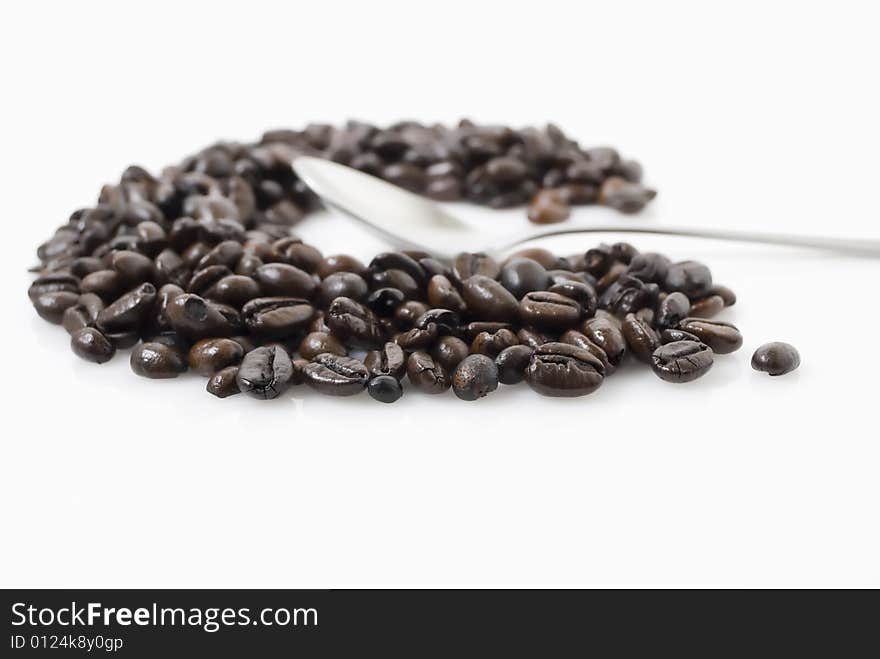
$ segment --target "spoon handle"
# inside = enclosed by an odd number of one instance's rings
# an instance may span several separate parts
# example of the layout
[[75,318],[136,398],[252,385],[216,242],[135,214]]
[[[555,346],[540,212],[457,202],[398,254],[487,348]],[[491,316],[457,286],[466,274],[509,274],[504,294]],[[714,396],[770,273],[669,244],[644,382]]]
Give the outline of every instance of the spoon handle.
[[562,235],[585,233],[631,233],[679,236],[751,243],[804,247],[870,257],[880,257],[880,240],[853,239],[819,236],[808,236],[735,230],[626,224],[622,222],[614,225],[600,225],[585,227],[564,227],[535,230],[508,240],[497,251],[503,251],[534,239]]

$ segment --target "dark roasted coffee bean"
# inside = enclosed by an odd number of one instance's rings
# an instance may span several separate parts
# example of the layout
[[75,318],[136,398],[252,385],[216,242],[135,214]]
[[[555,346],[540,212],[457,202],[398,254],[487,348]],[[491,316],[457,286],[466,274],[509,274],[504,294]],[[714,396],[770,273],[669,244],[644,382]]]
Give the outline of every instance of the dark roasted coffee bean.
[[437,201],[456,201],[462,198],[462,191],[461,182],[453,177],[450,176],[431,179],[428,182],[424,192],[427,196]]
[[239,308],[250,300],[260,296],[260,287],[254,279],[248,276],[238,275],[227,275],[220,279],[205,292],[206,297],[212,300],[235,307]]
[[626,273],[626,267],[623,263],[615,262],[605,274],[596,281],[595,288],[598,293],[603,294]]
[[407,376],[414,387],[426,393],[437,394],[445,392],[451,385],[451,381],[445,369],[426,352],[419,351],[411,354],[407,361]]
[[272,399],[277,397],[288,387],[292,374],[292,365],[289,356],[285,350],[278,345],[257,347],[245,355],[239,367],[236,379],[240,391],[259,399]]
[[85,327],[75,332],[71,335],[71,348],[75,354],[85,360],[100,364],[109,361],[114,355],[116,351],[116,347],[98,330],[92,327]]
[[652,308],[645,307],[637,311],[634,315],[641,321],[645,323],[650,326],[654,326],[655,313]]
[[330,275],[321,282],[316,298],[317,305],[322,308],[327,308],[338,297],[346,297],[361,302],[365,300],[369,291],[366,281],[359,275],[348,272],[339,272]]
[[532,348],[536,348],[545,343],[552,342],[555,340],[552,335],[534,328],[527,327],[525,328],[520,328],[516,333],[519,342]]
[[246,353],[240,343],[228,338],[216,338],[214,339],[204,339],[197,342],[190,348],[188,355],[189,368],[200,375],[207,377],[228,366],[237,365]]
[[80,296],[77,292],[59,290],[58,291],[48,292],[37,295],[32,301],[34,307],[40,317],[54,324],[60,324],[67,309],[77,304]]
[[62,325],[69,334],[72,334],[83,328],[94,326],[98,316],[105,306],[100,297],[94,294],[87,293],[79,296],[77,303],[64,311],[62,317]]
[[538,247],[528,247],[518,250],[509,257],[507,263],[517,258],[523,258],[530,259],[537,262],[546,269],[547,271],[569,266],[568,259],[562,259],[549,250]]
[[666,256],[660,254],[648,252],[649,253],[640,253],[632,257],[627,269],[627,274],[636,277],[645,282],[661,284],[665,283],[668,272],[671,262]]
[[405,374],[406,366],[406,355],[403,350],[397,343],[391,342],[386,342],[382,348],[375,350],[368,351],[364,359],[364,363],[371,376],[390,375],[400,379]]
[[520,299],[529,292],[546,290],[550,282],[547,271],[540,263],[528,258],[518,257],[507,260],[501,269],[499,279],[501,283],[516,299]]
[[599,193],[599,203],[627,214],[639,212],[644,208],[647,203],[656,197],[656,191],[648,188],[639,183],[631,182],[621,177],[613,176],[606,179],[601,186]]
[[519,344],[518,338],[515,333],[509,329],[502,328],[494,332],[485,331],[478,334],[473,340],[470,347],[470,352],[474,354],[482,354],[494,358],[502,351],[508,347]]
[[112,270],[100,270],[87,275],[80,281],[80,291],[83,293],[93,293],[98,295],[106,302],[110,302],[116,299],[123,290],[123,285],[120,277],[116,271]]
[[514,345],[506,348],[499,353],[495,360],[498,376],[498,381],[503,384],[513,385],[523,381],[525,377],[525,372],[535,348],[525,345]]
[[387,317],[392,315],[399,305],[403,303],[405,299],[404,293],[398,289],[394,288],[381,288],[374,291],[367,296],[366,301],[367,307],[379,316]]
[[692,299],[698,298],[706,295],[712,286],[712,276],[710,270],[703,264],[693,261],[686,261],[670,265],[663,287],[668,291],[680,291]]
[[720,295],[712,295],[698,300],[691,305],[690,314],[692,317],[705,318],[710,318],[718,314],[726,307],[723,299]]
[[464,337],[468,340],[472,341],[478,335],[483,332],[487,332],[493,334],[502,329],[512,330],[514,325],[507,323],[488,321],[477,321],[466,324],[463,328]]
[[733,290],[725,286],[715,284],[708,291],[709,295],[717,295],[721,297],[724,302],[725,307],[733,306],[736,302],[736,295]]
[[498,370],[493,360],[481,354],[472,354],[461,361],[455,370],[452,377],[452,388],[455,395],[460,399],[468,401],[473,401],[484,397],[496,389],[498,385]]
[[632,245],[626,242],[616,242],[611,247],[611,252],[614,259],[625,264],[630,264],[633,258],[639,254],[638,250]]
[[446,276],[438,274],[431,277],[428,284],[427,295],[429,303],[435,307],[446,308],[460,314],[466,310],[466,306],[464,300],[459,292]]
[[394,288],[400,290],[406,299],[420,299],[423,295],[422,289],[414,278],[405,271],[397,269],[391,269],[382,271],[375,272],[370,275],[370,288],[374,290],[384,288]]
[[269,263],[258,268],[254,276],[259,284],[264,295],[271,296],[288,296],[309,299],[313,294],[317,286],[312,276],[296,267],[282,263]]
[[785,374],[797,369],[800,364],[800,356],[796,348],[788,343],[780,342],[772,342],[761,345],[752,356],[751,365],[753,369],[767,373],[772,376],[777,376]]
[[540,190],[532,199],[529,204],[527,214],[529,220],[534,223],[539,224],[546,224],[557,223],[566,220],[570,214],[570,208],[566,200],[566,195],[562,190],[550,188]]
[[133,331],[126,331],[113,333],[109,332],[104,333],[105,337],[119,350],[132,348],[137,344],[140,339],[140,335],[138,331],[131,330]]
[[35,280],[30,286],[28,290],[29,297],[33,301],[41,295],[49,293],[60,292],[74,293],[79,294],[80,290],[80,280],[72,275],[59,273],[55,274],[42,276]]
[[639,279],[624,273],[609,287],[605,291],[599,299],[599,306],[620,316],[635,312],[644,307],[653,307],[659,293],[659,288],[657,284],[643,282]]
[[459,315],[453,311],[443,308],[432,308],[425,312],[415,321],[415,328],[425,329],[432,325],[436,325],[438,335],[446,335],[455,333],[457,331],[461,321]]
[[242,245],[238,242],[231,240],[227,240],[221,242],[213,247],[199,262],[194,269],[201,270],[208,267],[221,265],[231,269],[235,265],[244,253]]
[[523,162],[515,158],[507,157],[497,157],[488,161],[485,166],[486,175],[491,181],[501,184],[513,184],[518,183],[524,179],[528,174],[528,168]]
[[290,385],[299,385],[305,383],[305,377],[304,373],[305,369],[311,362],[308,360],[301,358],[292,359],[292,374],[290,380]]
[[208,381],[206,388],[208,392],[219,398],[224,398],[241,393],[237,381],[237,377],[239,366],[235,365],[224,368],[213,374]]
[[702,342],[706,344],[717,354],[728,354],[736,351],[742,346],[743,338],[738,329],[732,324],[719,321],[689,317],[681,321],[678,328],[698,336]]
[[187,371],[187,364],[184,354],[176,348],[162,343],[154,342],[139,343],[130,354],[130,367],[135,374],[152,379],[165,379],[177,377],[181,373]]
[[325,316],[325,321],[335,335],[343,341],[359,346],[369,348],[379,348],[385,341],[385,333],[377,317],[370,309],[354,300],[346,297],[337,297],[330,306]]
[[279,297],[254,298],[242,307],[242,314],[245,325],[251,334],[261,339],[283,339],[293,337],[307,328],[314,315],[315,311],[311,304],[301,298]]
[[604,368],[599,360],[588,351],[569,344],[561,343],[548,343],[535,350],[526,369],[525,379],[534,390],[545,396],[569,397],[585,395],[598,389],[604,378]]
[[486,276],[480,275],[474,275],[463,281],[462,288],[462,294],[470,316],[477,319],[505,322],[514,322],[519,317],[519,306],[515,297],[497,281]]
[[409,300],[396,307],[394,314],[394,322],[398,328],[405,330],[411,328],[419,317],[429,309],[428,305],[422,302],[413,300]]
[[679,329],[668,328],[670,329],[663,329],[660,334],[660,340],[662,345],[678,341],[689,341],[702,342],[700,338],[696,335]]
[[647,323],[643,321],[633,314],[627,314],[623,322],[622,331],[630,351],[638,360],[648,364],[652,363],[652,356],[655,351],[660,345],[660,339],[656,331]]
[[336,272],[349,272],[363,276],[366,273],[367,269],[362,262],[350,255],[341,254],[339,255],[331,255],[324,258],[317,269],[317,275],[323,279]]
[[152,260],[146,256],[132,251],[123,250],[113,254],[112,261],[112,267],[119,275],[124,286],[129,286],[145,282],[150,282],[154,280],[156,274],[154,264]]
[[173,283],[182,287],[188,286],[191,278],[191,272],[189,267],[179,255],[177,252],[171,249],[165,249],[154,258],[154,267],[156,274],[156,282],[162,284]]
[[113,333],[132,331],[140,327],[147,319],[152,311],[157,295],[156,287],[149,283],[144,283],[133,290],[123,295],[100,312],[96,320],[96,324],[101,331]]
[[331,353],[340,356],[347,356],[347,351],[344,346],[336,337],[331,334],[322,332],[309,332],[302,340],[299,344],[298,351],[301,356],[308,360],[312,360],[318,355],[324,353]]
[[552,293],[562,295],[575,301],[581,306],[583,318],[591,318],[595,313],[599,301],[594,288],[589,284],[577,281],[562,281],[552,285],[548,290]]
[[424,270],[420,264],[414,259],[406,254],[401,252],[386,252],[378,255],[370,262],[369,268],[372,272],[376,273],[389,270],[401,270],[405,272],[417,283],[423,283],[426,279],[426,275]]
[[407,352],[411,352],[419,350],[428,350],[435,342],[438,336],[437,324],[432,323],[423,328],[415,327],[400,334],[396,340],[400,347]]
[[657,348],[652,356],[652,368],[655,374],[665,381],[676,383],[690,382],[702,376],[709,371],[713,363],[713,351],[704,343],[689,341],[676,341]]
[[169,301],[165,313],[171,326],[179,333],[192,339],[223,337],[231,336],[241,332],[241,321],[237,312],[232,308],[209,302],[194,294],[183,294],[175,297]]
[[308,273],[316,273],[323,261],[323,256],[319,250],[313,246],[303,243],[294,243],[286,248],[283,252],[283,257],[285,262],[298,268]]
[[387,375],[379,375],[371,379],[368,384],[367,389],[368,393],[373,399],[383,403],[391,403],[395,402],[401,398],[403,394],[403,389],[399,380],[393,376]]
[[626,351],[626,341],[620,328],[607,318],[598,316],[583,323],[582,332],[590,341],[603,350],[607,356],[609,363],[616,367],[621,363]]
[[594,277],[599,278],[605,275],[616,261],[611,246],[603,243],[596,247],[588,249],[584,256],[584,270]]
[[519,306],[520,318],[524,324],[541,329],[561,331],[575,326],[582,318],[582,308],[575,300],[557,293],[537,291],[526,294],[522,299]]
[[204,268],[195,272],[191,278],[187,287],[189,292],[202,295],[222,279],[232,274],[231,270],[227,267],[222,265],[212,265]]
[[438,339],[431,352],[432,356],[441,366],[447,372],[453,372],[457,366],[469,353],[469,345],[459,338],[454,336],[445,336]]
[[658,305],[655,320],[656,325],[661,328],[670,328],[675,327],[689,314],[691,307],[690,301],[684,293],[678,292],[674,292],[665,296]]
[[613,374],[616,370],[617,366],[609,361],[608,357],[604,350],[590,340],[587,336],[580,332],[575,330],[570,330],[560,335],[559,342],[573,345],[586,350],[592,354],[603,364],[605,376]]
[[363,363],[354,358],[336,355],[329,353],[324,353],[316,356],[313,362],[304,367],[303,372],[305,383],[323,394],[338,396],[348,396],[356,394],[363,390],[367,383],[369,375],[367,370]]
[[480,275],[494,280],[499,274],[500,267],[496,260],[490,256],[484,253],[468,253],[464,252],[457,255],[453,262],[453,276],[457,281],[462,282],[475,275]]

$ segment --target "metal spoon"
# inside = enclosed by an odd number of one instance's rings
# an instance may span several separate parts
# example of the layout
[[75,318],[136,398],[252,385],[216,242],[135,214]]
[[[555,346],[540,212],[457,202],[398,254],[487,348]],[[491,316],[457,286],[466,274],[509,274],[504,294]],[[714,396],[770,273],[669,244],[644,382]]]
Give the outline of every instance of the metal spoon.
[[708,228],[675,227],[625,222],[613,225],[567,226],[531,229],[516,235],[492,239],[492,245],[474,245],[475,233],[473,228],[452,216],[435,203],[363,172],[330,161],[302,155],[292,161],[295,172],[328,206],[338,209],[371,229],[397,248],[423,250],[442,258],[450,258],[462,250],[481,251],[497,256],[523,243],[548,236],[587,233],[634,233],[667,235],[813,248],[864,256],[880,257],[880,241],[780,234]]

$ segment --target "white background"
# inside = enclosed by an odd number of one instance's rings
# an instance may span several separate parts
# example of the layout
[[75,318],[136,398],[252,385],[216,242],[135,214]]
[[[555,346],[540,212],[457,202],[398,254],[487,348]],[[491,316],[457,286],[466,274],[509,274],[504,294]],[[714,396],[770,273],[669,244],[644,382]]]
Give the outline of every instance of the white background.
[[[722,317],[741,327],[746,345],[694,385],[672,386],[632,364],[590,397],[572,400],[541,399],[526,387],[506,388],[477,403],[414,394],[389,407],[368,399],[327,399],[299,387],[274,402],[210,397],[197,375],[160,383],[132,376],[125,355],[101,367],[74,358],[63,330],[38,320],[25,295],[36,245],[133,161],[155,170],[218,138],[253,140],[265,129],[356,117],[381,123],[403,118],[450,122],[462,116],[519,126],[553,120],[585,144],[611,144],[641,161],[659,196],[643,219],[655,222],[880,237],[876,176],[879,153],[876,18],[869,3],[707,3],[549,2],[321,3],[19,3],[6,9],[0,28],[2,167],[3,421],[0,466],[0,584],[114,585],[519,585],[880,586],[878,511],[878,262],[794,250],[651,238],[635,239],[636,246],[704,260],[740,298]],[[315,216],[302,225],[302,235],[328,253],[350,251],[366,259],[379,246],[339,219]],[[751,351],[770,339],[798,345],[804,364],[794,375],[772,379],[749,369]],[[483,226],[525,226],[524,212],[467,214]],[[578,210],[574,221],[631,221],[602,208]],[[584,249],[596,240],[576,236],[547,243],[565,254]]]

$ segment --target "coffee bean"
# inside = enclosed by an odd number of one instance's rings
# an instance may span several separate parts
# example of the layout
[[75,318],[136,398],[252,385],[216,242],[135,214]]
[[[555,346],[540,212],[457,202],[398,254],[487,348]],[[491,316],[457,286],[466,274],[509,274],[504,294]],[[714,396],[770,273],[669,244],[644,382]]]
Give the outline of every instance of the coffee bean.
[[232,308],[209,302],[199,296],[191,294],[183,294],[175,297],[169,301],[165,313],[171,326],[179,333],[192,339],[220,337],[227,337],[239,333],[241,329],[241,322],[239,314]]
[[452,381],[452,389],[456,396],[462,400],[473,401],[486,396],[498,387],[498,370],[493,360],[481,354],[472,354],[459,363],[453,374]]
[[733,306],[736,302],[736,295],[733,290],[725,286],[715,284],[708,291],[709,295],[718,295],[723,299],[725,307]]
[[252,299],[260,297],[260,287],[254,279],[248,276],[234,274],[222,277],[206,291],[205,295],[210,299],[217,302],[239,308]]
[[165,379],[174,378],[187,370],[187,364],[184,354],[177,348],[157,342],[147,342],[138,344],[130,354],[130,367],[135,374],[152,379]]
[[423,296],[422,291],[420,286],[414,278],[404,270],[394,269],[390,269],[371,273],[370,278],[370,287],[374,290],[384,288],[393,288],[401,291],[406,299],[418,299]]
[[549,279],[546,269],[538,262],[527,258],[519,257],[508,260],[500,270],[500,282],[516,299],[520,299],[529,292],[545,290],[549,284]]
[[213,374],[208,381],[206,388],[208,392],[219,398],[224,398],[241,393],[237,381],[237,377],[239,366],[233,365],[222,369]]
[[83,327],[71,335],[71,348],[75,354],[85,360],[100,364],[109,361],[114,355],[116,351],[116,347],[99,331],[92,327]]
[[498,381],[504,384],[513,385],[523,381],[525,377],[525,372],[535,348],[525,345],[514,345],[506,348],[499,353],[495,360],[498,376]]
[[427,297],[430,304],[435,307],[446,308],[459,314],[464,313],[466,309],[466,305],[460,293],[453,285],[447,277],[441,274],[438,274],[431,277],[428,284]]
[[349,272],[363,276],[367,270],[363,263],[354,257],[346,254],[326,256],[319,265],[317,269],[318,276],[323,279],[336,272]]
[[407,329],[411,328],[419,317],[430,308],[422,302],[413,300],[408,300],[397,307],[394,312],[394,323],[401,329]]
[[626,341],[620,328],[607,318],[597,317],[584,322],[582,326],[582,332],[588,340],[603,350],[607,356],[609,363],[616,367],[621,363],[626,351]]
[[319,307],[326,308],[338,297],[346,297],[361,302],[365,300],[369,291],[366,281],[359,275],[348,272],[339,272],[330,275],[322,281],[318,289],[316,302]]
[[724,299],[718,295],[712,295],[693,302],[690,311],[691,317],[706,318],[710,318],[721,312],[725,307]]
[[398,379],[402,378],[405,373],[406,367],[406,355],[401,347],[397,343],[391,342],[386,342],[382,348],[375,350],[368,351],[365,357],[364,362],[365,366],[372,377],[384,375],[390,375]]
[[550,189],[540,190],[532,199],[528,208],[528,219],[532,222],[538,224],[548,224],[561,222],[567,219],[570,214],[570,208],[566,202],[566,195],[558,189]]
[[677,341],[663,345],[656,349],[652,356],[652,368],[655,374],[665,381],[676,383],[690,382],[702,376],[709,371],[713,363],[713,351],[703,343],[691,341]]
[[157,294],[156,288],[151,283],[144,283],[119,298],[101,311],[97,316],[96,324],[99,329],[105,332],[116,333],[136,330],[144,323],[151,313]]
[[338,396],[348,396],[356,394],[365,389],[369,376],[368,371],[362,362],[354,358],[336,355],[329,353],[323,353],[315,357],[313,362],[303,368],[304,382],[323,394]]
[[458,365],[469,353],[469,345],[459,338],[454,336],[445,336],[439,338],[432,349],[431,354],[434,359],[446,372],[451,373]]
[[509,347],[519,343],[517,336],[509,329],[502,328],[494,332],[483,331],[478,334],[473,340],[470,347],[470,352],[474,354],[480,354],[495,358],[500,352]]
[[519,317],[519,306],[515,297],[497,281],[486,276],[480,275],[474,275],[463,281],[462,292],[469,314],[475,318],[485,320],[494,320],[504,322],[513,322]]
[[647,323],[640,319],[635,314],[627,314],[623,322],[622,331],[630,351],[638,360],[644,363],[651,364],[653,354],[660,345],[660,338],[654,329]]
[[609,361],[608,356],[603,349],[591,341],[587,336],[580,332],[575,330],[568,330],[559,337],[559,342],[569,344],[587,350],[603,364],[605,376],[615,373],[617,366]]
[[636,277],[645,282],[661,284],[665,283],[671,262],[666,256],[660,254],[650,253],[640,253],[632,257],[627,269],[627,274]]
[[112,261],[112,269],[117,272],[123,285],[129,286],[145,282],[153,281],[156,274],[153,261],[148,257],[142,254],[131,251],[123,250],[113,254]]
[[500,267],[496,260],[484,253],[466,253],[464,252],[457,255],[454,260],[452,272],[455,279],[461,283],[473,276],[478,275],[494,279],[500,274]]
[[291,265],[280,263],[270,263],[258,268],[254,276],[256,280],[260,285],[263,294],[267,296],[294,297],[310,299],[316,288],[315,280],[307,273]]
[[706,344],[717,354],[728,354],[736,351],[742,346],[743,338],[738,329],[732,324],[719,321],[689,317],[681,321],[678,328],[698,336],[702,342]]
[[43,319],[55,324],[60,324],[67,309],[77,304],[80,297],[78,293],[60,290],[58,291],[48,292],[37,295],[32,301],[33,306],[37,312]]
[[420,350],[428,350],[435,342],[438,336],[438,330],[437,325],[432,323],[423,328],[421,327],[415,327],[400,334],[396,340],[399,346],[404,350],[408,352]]
[[519,305],[520,318],[523,323],[541,329],[561,331],[575,326],[582,318],[582,308],[575,300],[557,293],[537,291],[524,295]]
[[385,342],[385,333],[375,314],[365,306],[347,297],[338,297],[331,304],[325,317],[327,325],[337,337],[360,347],[377,348]]
[[549,288],[549,292],[565,296],[575,301],[581,306],[583,318],[591,318],[595,313],[599,301],[594,288],[590,285],[582,282],[569,280],[556,283]]
[[551,334],[529,327],[525,327],[518,330],[516,334],[519,343],[532,347],[534,349],[545,343],[552,342],[556,339]]
[[100,313],[104,307],[104,303],[97,295],[88,293],[79,296],[76,304],[66,309],[62,315],[62,325],[69,334],[73,334],[81,329],[94,326]]
[[661,345],[678,341],[689,341],[702,342],[698,336],[689,332],[683,330],[670,328],[668,329],[664,329],[660,334]]
[[525,379],[532,388],[539,393],[546,396],[569,397],[585,395],[598,389],[604,378],[604,368],[599,360],[588,351],[566,343],[548,343],[534,351],[526,370]]
[[411,354],[407,361],[407,376],[414,387],[426,393],[437,394],[445,392],[451,385],[450,379],[443,367],[426,352],[419,351]]
[[386,252],[378,255],[370,262],[369,268],[372,272],[376,273],[389,270],[401,270],[410,276],[416,284],[423,283],[426,279],[426,275],[424,270],[420,264],[414,259],[406,254],[401,252]]
[[751,363],[753,369],[765,372],[772,376],[777,376],[785,374],[797,369],[800,364],[800,357],[796,348],[788,343],[780,342],[772,342],[761,345],[752,356]]
[[659,294],[659,288],[657,284],[643,282],[636,277],[623,273],[615,282],[608,287],[599,299],[599,306],[620,316],[635,312],[644,307],[653,307]]
[[448,335],[457,332],[459,326],[461,321],[459,315],[453,311],[443,308],[432,308],[421,315],[415,322],[415,328],[427,329],[431,324],[436,326],[438,335]]
[[712,275],[707,266],[695,261],[686,261],[670,265],[663,287],[668,291],[680,291],[692,299],[704,296],[708,293],[712,285]]
[[403,394],[403,389],[399,380],[391,375],[378,375],[370,380],[367,387],[367,391],[373,399],[383,403],[391,403],[395,402],[401,398]]
[[189,368],[200,375],[208,377],[226,367],[238,364],[246,353],[240,343],[228,338],[215,338],[213,339],[204,339],[197,342],[190,348],[188,355]]
[[288,387],[292,374],[292,364],[287,352],[279,346],[264,346],[255,349],[245,355],[239,367],[236,379],[240,391],[259,399],[272,399],[277,397]]
[[655,321],[659,328],[672,328],[678,325],[690,313],[691,305],[687,296],[680,292],[674,292],[665,296],[659,304]]
[[405,297],[403,292],[395,288],[379,288],[368,295],[366,299],[366,306],[377,315],[385,317],[391,316],[400,304],[404,303]]
[[70,274],[57,273],[39,277],[31,284],[28,290],[29,298],[33,301],[40,296],[45,294],[57,292],[65,292],[79,294],[80,279]]
[[311,332],[302,339],[297,350],[304,359],[311,360],[318,355],[324,353],[330,353],[340,356],[347,356],[347,351],[344,346],[336,337],[331,334],[323,332]]
[[315,311],[311,304],[301,298],[281,297],[255,298],[243,306],[242,311],[244,323],[250,333],[261,339],[272,339],[276,340],[288,338],[296,335],[305,329],[313,318]]

